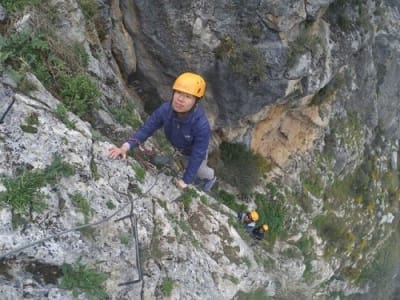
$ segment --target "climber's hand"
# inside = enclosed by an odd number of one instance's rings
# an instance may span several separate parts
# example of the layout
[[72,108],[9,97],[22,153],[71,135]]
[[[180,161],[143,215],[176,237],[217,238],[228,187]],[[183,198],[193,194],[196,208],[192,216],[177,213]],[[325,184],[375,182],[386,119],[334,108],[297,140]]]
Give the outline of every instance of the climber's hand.
[[127,153],[130,147],[128,143],[125,143],[119,148],[115,146],[111,147],[108,151],[108,155],[111,159],[115,159],[119,157],[123,159],[126,159]]

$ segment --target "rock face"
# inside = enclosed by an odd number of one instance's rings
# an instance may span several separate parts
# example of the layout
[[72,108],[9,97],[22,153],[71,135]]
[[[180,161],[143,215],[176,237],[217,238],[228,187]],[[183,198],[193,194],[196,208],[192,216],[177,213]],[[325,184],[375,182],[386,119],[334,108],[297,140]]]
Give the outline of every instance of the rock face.
[[[33,275],[41,275],[38,265],[44,261],[47,269],[60,267],[64,262],[73,264],[82,256],[84,264],[93,264],[100,260],[99,269],[110,275],[105,288],[114,299],[140,299],[141,294],[150,299],[159,293],[159,287],[164,277],[169,276],[180,284],[173,291],[173,298],[230,299],[240,290],[249,291],[272,280],[269,276],[262,276],[263,268],[256,265],[253,252],[228,223],[229,214],[234,212],[212,210],[195,197],[188,211],[183,210],[181,201],[173,201],[181,194],[172,183],[172,178],[161,173],[153,174],[148,173],[142,182],[138,181],[133,167],[139,164],[134,161],[113,161],[107,157],[107,150],[112,146],[107,142],[94,140],[91,126],[72,115],[68,116],[75,121],[76,130],[69,129],[53,115],[59,102],[39,86],[35,95],[15,94],[16,101],[7,119],[7,123],[1,127],[2,146],[1,175],[13,177],[17,168],[28,167],[37,170],[44,169],[52,163],[56,154],[73,166],[74,175],[61,178],[54,184],[47,184],[40,189],[47,208],[44,213],[34,212],[22,228],[13,226],[16,216],[9,208],[2,208],[1,236],[3,254],[9,251],[36,241],[54,236],[43,243],[15,252],[5,258],[9,269],[1,273],[14,280],[12,285],[1,285],[2,295],[9,295],[6,299],[19,299],[26,297],[41,299],[51,296],[60,299],[72,298],[70,293],[56,287],[56,279],[40,288]],[[133,211],[137,221],[144,276],[141,288],[119,287],[118,283],[128,282],[138,278],[138,267],[129,218],[115,221]],[[38,120],[37,133],[25,133],[20,125],[34,112]],[[73,200],[76,194],[82,195],[90,204],[90,211],[86,217]],[[69,230],[87,223],[93,224],[92,231]],[[216,202],[206,194],[198,193],[211,204]],[[23,268],[27,275],[22,277],[16,273]],[[241,282],[238,286],[232,283],[232,279]],[[137,194],[132,191],[132,185],[136,185]],[[251,267],[245,264],[247,260],[253,263]],[[41,84],[32,78],[34,84]],[[37,266],[29,269],[28,265]]]
[[[399,206],[399,104],[399,4],[395,1],[286,0],[282,1],[157,1],[125,0],[97,1],[96,17],[88,20],[82,1],[49,1],[49,17],[57,20],[53,27],[64,44],[80,43],[87,54],[87,69],[101,92],[100,103],[88,123],[69,111],[61,121],[59,111],[62,96],[51,94],[31,72],[25,76],[30,89],[22,92],[1,61],[0,117],[10,102],[16,100],[0,127],[0,294],[6,299],[74,299],[74,292],[61,287],[63,264],[81,264],[106,274],[105,289],[111,299],[238,299],[258,295],[280,299],[330,299],[359,294],[364,295],[380,288],[368,282],[368,266],[379,259],[380,249],[398,249],[398,238],[393,245],[392,233],[398,230]],[[234,212],[215,198],[196,189],[188,204],[173,183],[180,169],[144,170],[139,157],[112,161],[107,156],[107,149],[115,142],[122,143],[133,129],[119,124],[111,110],[133,106],[139,120],[147,107],[171,97],[171,84],[177,73],[193,69],[206,77],[208,88],[204,103],[214,131],[213,145],[215,149],[222,140],[244,143],[272,162],[272,169],[257,189],[270,203],[283,194],[285,215],[284,233],[274,242],[255,246],[238,227]],[[29,29],[37,20],[34,13],[18,14],[12,20],[1,6],[1,21],[17,31]],[[16,201],[25,194],[31,195],[28,207],[14,207]],[[145,145],[161,151],[160,143],[154,136]],[[278,192],[270,192],[263,183],[276,184]],[[28,184],[33,178],[42,184],[35,190]],[[64,161],[51,178],[56,159]],[[143,279],[131,285],[119,285],[139,278],[142,269]],[[390,256],[395,267],[400,260],[396,252]],[[396,268],[386,272],[387,278],[396,278]],[[139,244],[133,235],[136,218]],[[57,174],[68,166],[73,170],[62,175]],[[11,194],[19,186],[24,188],[16,195]]]
[[[398,42],[396,23],[388,20],[395,20],[398,12],[392,3],[381,1],[362,4],[354,2],[359,8],[358,15],[351,15],[351,4],[340,1],[286,1],[243,2],[193,3],[189,1],[182,1],[177,5],[160,1],[143,2],[137,0],[135,8],[123,10],[126,20],[140,20],[130,32],[134,32],[138,54],[142,59],[138,61],[137,70],[164,100],[170,97],[169,88],[174,76],[181,71],[192,69],[204,74],[209,85],[207,96],[210,116],[216,129],[229,133],[224,137],[237,142],[247,142],[245,133],[250,128],[251,148],[267,156],[280,165],[286,161],[285,157],[296,153],[298,149],[307,150],[322,134],[332,116],[341,107],[358,114],[369,129],[374,129],[380,121],[386,132],[396,139],[400,136],[395,128],[398,112],[393,95],[397,92],[397,85],[390,80],[397,80]],[[259,133],[268,121],[275,118],[275,109],[269,108],[282,103],[287,110],[278,118],[284,122],[293,115],[297,115],[295,122],[304,117],[309,120],[301,126],[309,135],[307,143],[302,139],[290,140],[286,149],[287,155],[276,157],[276,151],[268,151],[259,144],[273,144],[280,135],[279,128],[287,126],[275,120],[274,129],[268,129],[269,135]],[[310,110],[320,115],[318,119],[308,116]],[[330,107],[333,101],[338,109],[332,111]],[[334,94],[336,90],[342,91],[340,95]],[[314,108],[307,107],[316,104]],[[387,43],[389,36],[391,43]]]

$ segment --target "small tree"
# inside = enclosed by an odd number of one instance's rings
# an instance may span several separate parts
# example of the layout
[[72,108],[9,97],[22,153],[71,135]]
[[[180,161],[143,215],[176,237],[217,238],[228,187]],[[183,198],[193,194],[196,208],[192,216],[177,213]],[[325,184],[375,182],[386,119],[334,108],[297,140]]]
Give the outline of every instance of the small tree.
[[220,146],[221,154],[221,158],[224,164],[224,166],[220,172],[221,177],[231,185],[237,187],[240,192],[245,195],[250,194],[255,185],[257,185],[260,179],[262,171],[262,164],[259,163],[261,159],[260,155],[248,150],[244,144],[222,142]]

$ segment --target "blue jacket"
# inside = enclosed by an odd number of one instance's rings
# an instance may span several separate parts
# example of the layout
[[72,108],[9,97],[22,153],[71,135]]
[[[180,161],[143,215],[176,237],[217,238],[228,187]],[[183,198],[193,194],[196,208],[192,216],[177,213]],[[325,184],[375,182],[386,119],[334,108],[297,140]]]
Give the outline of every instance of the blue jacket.
[[163,126],[166,137],[177,150],[184,155],[189,157],[188,165],[183,176],[183,181],[187,184],[192,183],[202,162],[206,158],[211,132],[209,123],[202,106],[198,105],[183,119],[178,118],[176,114],[172,109],[171,102],[167,102],[162,104],[159,108],[155,110],[142,126],[128,141],[131,149],[143,142],[152,135],[155,131]]

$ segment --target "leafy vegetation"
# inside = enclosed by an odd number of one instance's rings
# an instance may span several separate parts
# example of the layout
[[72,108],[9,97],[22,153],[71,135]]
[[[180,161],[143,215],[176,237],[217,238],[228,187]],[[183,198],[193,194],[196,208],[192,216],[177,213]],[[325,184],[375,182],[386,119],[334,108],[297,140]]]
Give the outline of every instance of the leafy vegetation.
[[122,124],[126,124],[130,126],[135,129],[136,129],[141,126],[142,122],[136,117],[133,108],[128,107],[122,108],[116,108],[112,109],[112,112],[114,116],[117,120],[119,122]]
[[371,295],[373,295],[375,299],[395,299],[396,291],[399,292],[394,279],[398,277],[398,270],[400,259],[400,253],[398,249],[400,242],[400,223],[398,220],[391,235],[378,250],[376,257],[368,265],[363,267],[357,280],[357,283],[361,284],[372,283],[375,288],[371,289]]
[[39,125],[39,121],[37,113],[32,113],[23,121],[25,121],[23,125],[22,123],[20,126],[23,131],[27,133],[37,133],[38,131],[38,130],[37,126]]
[[326,101],[329,100],[332,95],[342,87],[343,87],[345,83],[345,79],[343,74],[339,73],[325,86],[314,96],[311,102],[311,105],[320,105]]
[[270,199],[265,195],[261,194],[255,194],[255,202],[257,206],[257,211],[259,214],[260,218],[257,224],[268,224],[269,229],[266,235],[266,239],[273,242],[280,236],[285,234],[284,226],[286,211],[283,205],[279,201],[275,201]]
[[51,164],[51,165],[43,170],[37,170],[25,171],[20,175],[15,178],[4,178],[2,181],[7,191],[0,193],[0,201],[4,202],[12,207],[15,212],[20,213],[28,214],[30,209],[34,211],[40,211],[45,208],[45,204],[42,199],[42,195],[39,189],[47,184],[54,184],[60,177],[73,175],[74,171],[72,166],[62,161],[60,157],[56,157]]
[[298,57],[308,52],[314,53],[319,46],[321,45],[321,41],[319,37],[315,35],[308,31],[305,31],[298,36],[294,41],[290,43],[287,55],[287,64],[289,67],[294,66],[296,62]]
[[84,197],[81,193],[75,193],[71,198],[72,204],[80,210],[85,217],[85,218],[86,223],[91,213],[91,208],[88,199]]
[[218,192],[217,199],[224,204],[233,210],[237,212],[244,211],[246,210],[246,205],[236,202],[236,199],[234,195],[227,192],[223,190],[219,190]]
[[312,268],[311,263],[313,253],[312,250],[313,244],[314,242],[312,238],[303,237],[303,238],[299,240],[296,244],[296,245],[301,251],[304,257],[304,262],[306,267],[303,273],[303,278],[307,281],[305,282],[310,282],[312,277],[312,273],[311,272]]
[[164,278],[161,284],[160,289],[163,295],[167,297],[168,297],[171,295],[173,288],[174,290],[175,285],[175,281],[172,279],[168,277],[166,278]]
[[79,294],[83,292],[91,299],[108,299],[108,296],[105,290],[104,286],[104,282],[108,279],[108,275],[98,272],[95,268],[91,268],[84,265],[79,260],[73,265],[65,263],[62,266],[62,270],[63,276],[59,287],[63,288],[68,289],[73,291],[73,296],[77,298]]
[[8,11],[18,11],[22,10],[26,7],[29,6],[33,6],[37,5],[42,1],[40,0],[1,0],[1,5]]
[[146,173],[145,169],[141,167],[141,166],[137,164],[133,164],[132,167],[135,173],[135,176],[137,180],[141,183],[143,183],[145,178]]
[[319,234],[323,239],[327,241],[327,245],[337,249],[341,252],[345,252],[349,250],[350,246],[349,243],[353,245],[354,239],[354,235],[346,228],[344,223],[332,212],[330,212],[325,215],[321,215],[315,218],[313,222],[314,225],[317,229]]
[[[94,109],[98,108],[98,104],[97,100],[100,95],[98,88],[85,72],[84,69],[88,62],[87,54],[83,48],[79,45],[69,45],[61,47],[60,42],[55,39],[51,33],[45,31],[41,32],[39,27],[36,31],[25,31],[14,33],[4,37],[0,36],[0,61],[3,69],[7,69],[9,72],[23,74],[29,71],[33,73],[46,87],[50,91],[55,95],[62,98],[65,107],[81,117],[90,120],[90,112]],[[62,111],[57,112],[65,117]],[[19,75],[20,80],[25,76]]]
[[6,37],[1,37],[0,42],[0,51],[3,63],[11,66],[15,70],[22,73],[29,70],[33,72],[37,76],[39,80],[45,84],[50,83],[51,79],[46,63],[49,58],[51,60],[55,58],[51,54],[48,43],[43,34],[25,31],[18,33],[14,33]]
[[108,200],[106,203],[107,208],[111,210],[115,209],[116,207],[112,200]]
[[240,291],[236,294],[235,299],[242,300],[268,300],[269,298],[267,295],[265,290],[261,288],[260,288],[250,293],[245,293],[241,291]]
[[69,120],[68,115],[68,111],[66,107],[62,103],[58,105],[54,113],[57,118],[64,123],[67,128],[71,129],[75,129],[75,124],[76,122]]
[[195,189],[189,188],[185,188],[182,195],[182,201],[185,211],[189,208],[193,198],[197,198],[199,195]]
[[331,3],[329,9],[333,13],[336,18],[336,24],[338,24],[340,28],[343,32],[348,32],[356,25],[368,31],[371,27],[371,17],[368,12],[368,9],[364,1],[358,0],[336,0]]
[[132,240],[132,236],[126,233],[120,233],[119,235],[119,239],[121,243],[122,244],[127,246],[131,244]]
[[65,106],[80,117],[85,117],[87,120],[89,117],[89,113],[93,108],[98,108],[98,104],[97,100],[100,95],[100,93],[96,85],[89,79],[87,75],[82,74],[78,74],[74,76],[63,75],[59,78],[61,86],[59,92]]
[[359,165],[353,173],[348,175],[341,180],[336,180],[331,186],[327,188],[326,197],[332,197],[336,203],[342,203],[348,199],[355,199],[356,202],[366,207],[374,202],[377,197],[377,191],[374,191],[374,182],[376,182],[378,174],[376,167],[376,163],[373,158],[367,156],[360,166]]
[[248,150],[244,144],[235,144],[226,142],[222,142],[220,146],[221,154],[221,158],[224,164],[224,166],[219,172],[222,178],[230,184],[238,189],[242,194],[246,195],[250,194],[253,188],[259,183],[262,174],[265,170],[265,164],[261,163],[265,160],[260,155]]
[[[262,52],[250,42],[244,39],[234,40],[233,36],[225,36],[218,47],[215,50],[216,57],[227,62],[232,72],[245,77],[249,83],[262,80],[266,77],[265,72],[267,66]],[[255,27],[247,27],[248,31]],[[257,35],[256,31],[253,31],[255,37]]]
[[90,19],[94,17],[97,13],[98,8],[97,7],[97,1],[95,0],[80,0],[78,1],[83,13],[87,19]]
[[319,173],[314,170],[310,166],[310,168],[301,174],[301,178],[304,190],[311,193],[312,194],[318,196],[322,196],[324,189],[324,185],[323,180]]

